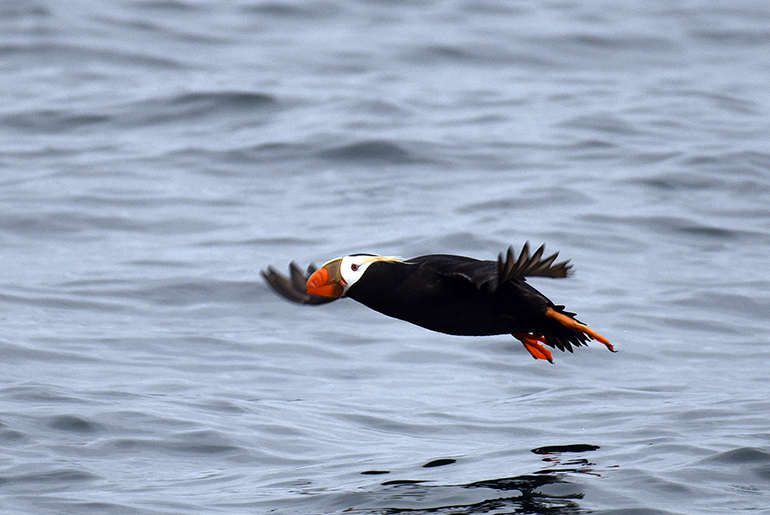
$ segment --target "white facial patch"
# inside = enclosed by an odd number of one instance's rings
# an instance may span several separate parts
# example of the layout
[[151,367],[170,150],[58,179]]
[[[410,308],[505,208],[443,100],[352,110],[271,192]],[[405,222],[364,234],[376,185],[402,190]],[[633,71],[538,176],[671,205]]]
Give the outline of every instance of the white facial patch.
[[361,254],[343,257],[340,266],[340,275],[344,282],[343,286],[345,291],[362,277],[368,267],[373,263],[378,261],[401,262],[401,258],[386,256]]

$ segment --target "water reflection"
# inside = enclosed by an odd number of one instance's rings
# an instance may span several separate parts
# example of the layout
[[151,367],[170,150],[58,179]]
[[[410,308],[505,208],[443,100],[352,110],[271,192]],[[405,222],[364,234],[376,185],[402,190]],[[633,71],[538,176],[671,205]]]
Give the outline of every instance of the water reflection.
[[[484,488],[490,490],[482,501],[441,505],[434,505],[430,507],[392,507],[374,512],[385,514],[453,514],[461,515],[484,514],[576,514],[584,512],[576,501],[583,498],[583,494],[578,491],[567,494],[551,494],[540,491],[543,486],[554,484],[571,484],[558,474],[546,474],[526,475],[485,481],[456,486],[410,485],[411,493],[401,492],[401,497],[421,497],[426,501],[435,497],[463,497],[462,493],[450,491],[462,488]],[[446,492],[428,492],[432,489],[449,491]],[[515,495],[500,495],[501,492],[507,494],[517,492]],[[413,491],[424,488],[423,492]]]
[[[380,502],[389,507],[370,510],[349,509],[345,513],[363,513],[389,515],[402,514],[445,514],[462,515],[485,514],[527,514],[572,515],[586,512],[578,503],[583,497],[580,484],[569,480],[570,475],[579,474],[599,476],[593,465],[587,458],[564,455],[570,453],[580,453],[596,450],[599,446],[580,445],[545,447],[531,450],[542,457],[547,466],[531,474],[500,478],[455,485],[440,485],[430,481],[403,479],[390,480],[382,483],[385,488]],[[450,466],[454,460],[433,460]]]

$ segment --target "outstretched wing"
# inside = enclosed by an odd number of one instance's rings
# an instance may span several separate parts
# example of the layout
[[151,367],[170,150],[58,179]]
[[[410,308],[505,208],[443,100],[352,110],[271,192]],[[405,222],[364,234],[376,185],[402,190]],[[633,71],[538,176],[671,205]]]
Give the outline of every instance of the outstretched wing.
[[291,262],[289,266],[290,273],[289,277],[284,276],[275,271],[272,267],[268,267],[266,271],[264,269],[261,273],[273,290],[280,295],[288,300],[298,303],[312,305],[324,304],[336,300],[336,298],[324,297],[313,295],[306,293],[305,289],[307,281],[310,276],[316,269],[314,265],[309,265],[307,269],[307,273],[303,274],[295,263]]
[[544,245],[541,246],[530,256],[528,241],[523,247],[521,253],[516,257],[511,246],[505,254],[501,253],[496,261],[483,261],[465,257],[444,255],[425,256],[408,260],[407,263],[422,264],[442,276],[465,279],[474,285],[480,290],[484,288],[490,292],[496,291],[502,283],[513,281],[520,281],[533,276],[557,278],[567,277],[571,267],[566,260],[555,264],[559,252],[543,259]]
[[544,244],[539,247],[532,256],[529,256],[529,243],[526,241],[518,258],[514,261],[514,255],[512,247],[508,248],[506,257],[504,258],[502,252],[498,257],[497,265],[498,273],[498,280],[499,284],[511,280],[527,277],[537,276],[541,277],[562,278],[567,277],[572,266],[568,264],[569,260],[553,264],[558,256],[557,252],[546,258],[542,258],[544,251]]

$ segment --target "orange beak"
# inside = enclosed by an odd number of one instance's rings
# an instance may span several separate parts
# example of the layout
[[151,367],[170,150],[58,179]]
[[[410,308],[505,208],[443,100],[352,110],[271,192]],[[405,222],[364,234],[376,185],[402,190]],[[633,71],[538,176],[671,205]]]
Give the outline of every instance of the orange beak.
[[337,298],[343,295],[345,282],[340,273],[340,267],[342,258],[337,258],[326,263],[312,274],[309,278],[306,285],[306,292],[310,294],[324,297]]

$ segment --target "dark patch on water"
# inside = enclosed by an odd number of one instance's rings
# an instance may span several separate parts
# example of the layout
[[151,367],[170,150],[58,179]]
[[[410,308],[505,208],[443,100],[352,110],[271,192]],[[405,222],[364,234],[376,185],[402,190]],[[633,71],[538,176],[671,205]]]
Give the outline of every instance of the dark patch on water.
[[745,447],[719,453],[707,459],[706,461],[730,464],[770,464],[770,454],[767,450],[751,447]]
[[41,486],[75,484],[97,480],[99,477],[90,473],[75,469],[61,469],[57,470],[43,470],[39,472],[24,472],[16,474],[6,472],[0,474],[0,485],[8,487],[12,486],[21,489],[30,489]]
[[413,485],[425,483],[427,481],[421,480],[393,480],[382,483],[382,486],[394,486]]
[[99,429],[99,425],[77,416],[71,415],[63,415],[52,418],[48,423],[48,426],[54,429],[61,431],[85,434],[90,433],[96,433]]
[[590,451],[598,450],[600,447],[596,445],[586,444],[570,444],[566,445],[557,445],[545,446],[536,448],[531,451],[536,454],[541,454],[564,453],[564,452],[571,453],[589,452]]
[[456,463],[457,460],[445,458],[446,459],[437,459],[429,462],[423,465],[423,468],[428,468],[439,467],[448,465]]
[[33,132],[43,132],[53,134],[72,131],[81,128],[104,124],[111,120],[110,115],[94,114],[73,114],[68,111],[46,110],[39,110],[34,112],[20,113],[9,115],[2,118],[2,123],[9,127],[24,131]]
[[389,141],[377,140],[369,140],[330,148],[319,153],[319,156],[323,158],[338,161],[346,161],[370,163],[380,163],[399,164],[416,163],[422,161],[420,159],[404,148],[402,146]]
[[260,115],[267,114],[278,107],[278,102],[272,95],[254,92],[228,91],[217,92],[202,92],[188,93],[172,97],[144,100],[133,105],[118,117],[122,124],[132,126],[144,126],[154,124],[166,124],[184,120],[184,123],[192,123],[197,119],[226,116],[239,117],[250,116],[250,123],[256,123]]
[[341,6],[332,2],[290,3],[278,1],[268,1],[252,5],[241,6],[240,9],[243,13],[280,18],[302,20],[309,20],[313,22],[317,22],[321,19],[336,17],[340,12]]

